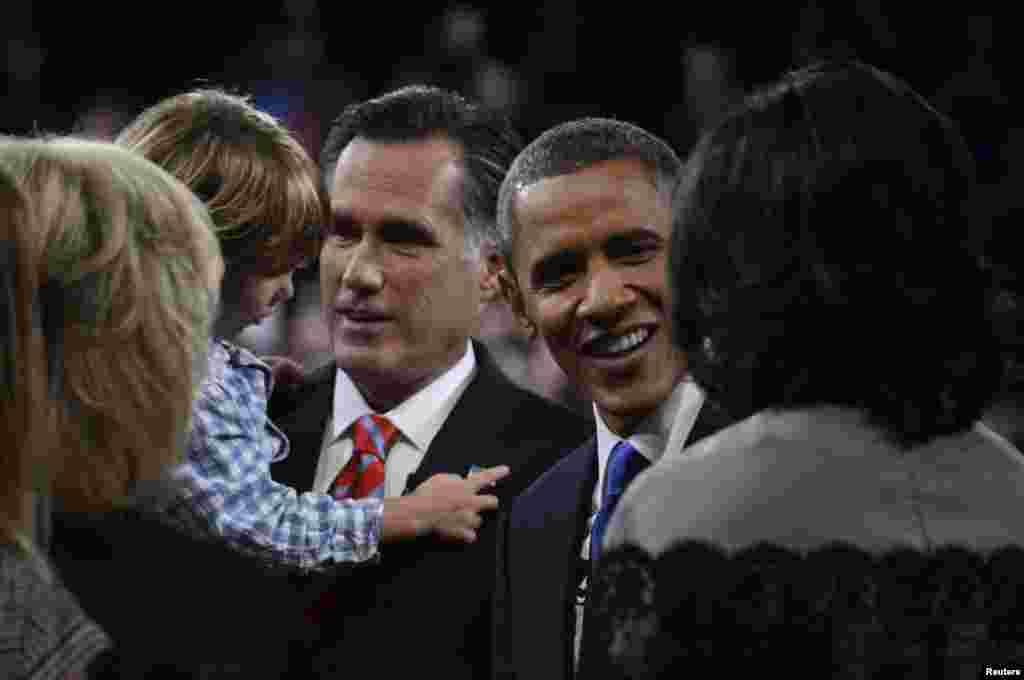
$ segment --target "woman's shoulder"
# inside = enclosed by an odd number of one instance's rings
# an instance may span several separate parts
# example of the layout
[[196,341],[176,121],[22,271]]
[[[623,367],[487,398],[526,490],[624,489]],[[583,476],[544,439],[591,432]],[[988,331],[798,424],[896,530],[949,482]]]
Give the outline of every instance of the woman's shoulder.
[[960,544],[948,544],[926,549],[897,544],[879,551],[843,541],[832,541],[804,550],[768,540],[732,548],[711,540],[687,539],[677,541],[656,556],[632,542],[609,549],[601,557],[601,579],[621,585],[624,574],[643,575],[636,581],[670,607],[693,598],[722,601],[721,605],[739,611],[762,606],[770,601],[785,604],[775,615],[786,619],[798,613],[874,610],[876,615],[927,616],[953,609],[972,618],[1024,613],[1024,544],[1007,544],[983,551]]
[[656,553],[683,537],[710,539],[733,547],[768,540],[800,547],[812,547],[834,539],[875,548],[902,543],[924,547],[934,540],[975,545],[988,535],[996,542],[1024,541],[1024,518],[1005,500],[1024,494],[1024,457],[983,425],[907,451],[900,450],[853,409],[818,408],[799,411],[758,413],[681,452],[671,452],[632,483],[609,530],[610,544],[632,541]]
[[[993,588],[993,594],[1003,595],[1005,587],[1024,597],[1024,544],[1005,544],[989,549],[978,549],[963,544],[949,543],[925,549],[906,544],[895,544],[883,549],[874,549],[841,540],[822,543],[812,548],[799,548],[772,541],[762,541],[736,547],[705,539],[681,539],[656,555],[633,543],[618,546],[602,554],[602,568],[609,572],[626,569],[645,570],[656,577],[651,582],[686,572],[694,588],[710,595],[725,594],[750,575],[768,581],[791,582],[787,590],[775,592],[789,597],[807,593],[816,598],[821,588],[835,589],[844,578],[856,576],[860,586],[889,587],[910,587],[907,577],[913,577],[913,588],[919,595],[927,592],[956,586],[959,598],[970,590]],[[678,570],[685,563],[685,571]]]
[[1015,544],[984,552],[952,544],[928,551],[900,545],[878,552],[840,541],[805,551],[767,542],[730,549],[710,541],[687,540],[675,543],[656,557],[636,545],[619,546],[604,553],[590,592],[596,648],[609,656],[612,665],[634,673],[629,677],[676,677],[667,670],[684,671],[702,659],[720,662],[731,659],[786,668],[797,662],[813,667],[850,669],[863,664],[864,677],[874,677],[876,671],[906,669],[907,677],[934,677],[936,668],[928,668],[929,659],[959,665],[999,666],[1024,659],[1024,639],[1017,630],[1024,611],[1024,547]]
[[[862,451],[876,445],[872,434],[853,417],[821,421],[814,412],[762,412],[749,417],[680,451],[666,452],[662,459],[634,480],[623,499],[608,534],[611,543],[634,540],[656,553],[677,537],[696,535],[707,538],[718,538],[718,524],[725,524],[737,529],[736,518],[745,517],[760,524],[770,520],[773,515],[791,508],[793,502],[780,503],[784,492],[791,493],[798,487],[820,488],[828,483],[825,477],[840,474],[841,468],[851,464],[843,455],[846,450]],[[837,459],[838,465],[823,465],[823,452]]]

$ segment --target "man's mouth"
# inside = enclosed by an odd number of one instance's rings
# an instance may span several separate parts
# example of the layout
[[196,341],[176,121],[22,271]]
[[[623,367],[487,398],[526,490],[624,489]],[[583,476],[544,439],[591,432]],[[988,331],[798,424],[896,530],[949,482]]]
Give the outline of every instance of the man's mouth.
[[375,310],[352,308],[344,309],[338,309],[338,314],[346,320],[356,323],[371,323],[387,321],[390,317],[387,315]]
[[626,355],[647,343],[656,331],[654,327],[644,326],[622,334],[603,333],[582,343],[580,353],[597,358],[613,358]]

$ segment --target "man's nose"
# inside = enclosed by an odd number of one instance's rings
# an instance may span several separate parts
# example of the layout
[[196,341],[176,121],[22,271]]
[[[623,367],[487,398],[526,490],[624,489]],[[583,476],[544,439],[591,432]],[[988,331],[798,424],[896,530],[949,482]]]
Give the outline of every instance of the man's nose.
[[636,294],[628,285],[622,273],[614,267],[605,265],[594,268],[588,278],[584,298],[578,308],[577,313],[580,318],[603,325],[612,325],[624,315],[636,301]]
[[342,279],[342,285],[350,289],[373,292],[383,288],[384,278],[383,271],[374,248],[371,244],[364,240],[353,248],[350,258],[344,269]]

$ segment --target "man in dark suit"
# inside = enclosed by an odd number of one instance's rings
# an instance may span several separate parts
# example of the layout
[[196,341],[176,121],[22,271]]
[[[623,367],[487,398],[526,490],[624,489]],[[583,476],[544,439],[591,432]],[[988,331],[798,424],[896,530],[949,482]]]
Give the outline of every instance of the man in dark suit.
[[502,185],[497,214],[508,275],[502,283],[517,315],[542,336],[560,367],[593,398],[596,435],[566,456],[514,501],[499,529],[497,585],[495,599],[495,676],[501,678],[573,678],[583,627],[587,580],[592,562],[599,558],[602,532],[616,500],[634,475],[661,456],[672,433],[673,441],[690,442],[725,424],[703,405],[703,394],[687,376],[686,359],[669,338],[666,262],[672,223],[672,197],[683,171],[678,157],[662,140],[630,124],[606,119],[585,119],[560,125],[541,135],[518,156]]
[[[372,464],[381,467],[378,490],[386,499],[403,495],[434,474],[471,475],[474,469],[508,464],[512,472],[492,490],[502,504],[509,501],[557,460],[559,453],[587,438],[587,421],[512,384],[500,372],[483,346],[472,340],[484,304],[499,295],[494,216],[498,186],[520,145],[507,122],[454,94],[428,87],[408,87],[350,107],[334,123],[321,158],[333,213],[320,253],[321,302],[335,360],[295,391],[278,393],[271,403],[270,416],[291,441],[291,454],[271,470],[277,480],[297,488],[349,497],[361,463],[360,425],[370,413],[378,424],[373,437],[388,452],[362,467],[364,476]],[[445,542],[434,536],[382,549],[379,563],[336,570],[333,581],[312,586],[319,595],[310,613],[319,623],[320,637],[306,651],[312,672],[321,675],[396,677],[415,672],[448,679],[485,677],[490,671],[490,604],[494,566],[494,516],[478,528],[474,543]]]

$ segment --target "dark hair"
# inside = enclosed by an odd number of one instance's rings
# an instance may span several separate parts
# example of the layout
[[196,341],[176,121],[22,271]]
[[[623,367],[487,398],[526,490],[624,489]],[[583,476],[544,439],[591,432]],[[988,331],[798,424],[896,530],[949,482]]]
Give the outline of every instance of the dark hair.
[[660,188],[664,187],[670,196],[681,175],[682,162],[666,142],[637,126],[623,121],[601,118],[585,118],[561,124],[544,132],[526,147],[515,160],[502,185],[498,200],[498,222],[501,237],[499,245],[507,266],[511,267],[515,230],[514,200],[518,191],[545,178],[571,174],[601,162],[619,159],[634,159],[650,167]]
[[757,94],[702,138],[687,165],[691,171],[680,192],[670,262],[675,298],[673,321],[677,342],[689,351],[691,372],[708,393],[738,418],[758,410],[830,404],[858,407],[897,444],[907,447],[963,430],[978,419],[998,383],[999,363],[988,315],[991,281],[971,243],[973,173],[971,156],[955,127],[901,80],[858,62],[825,62],[788,74],[778,85]]
[[498,191],[509,165],[522,146],[520,138],[506,117],[495,111],[469,101],[457,93],[424,85],[415,85],[401,88],[370,100],[348,106],[333,123],[321,154],[321,161],[324,183],[329,192],[338,159],[345,147],[357,137],[376,142],[395,142],[420,141],[435,135],[444,136],[460,148],[465,178],[461,188],[462,211],[465,223],[467,241],[476,244],[496,241],[495,210]]

